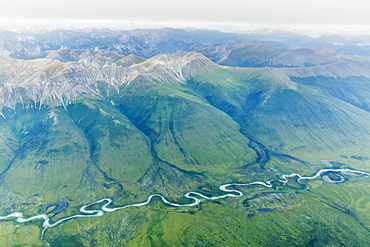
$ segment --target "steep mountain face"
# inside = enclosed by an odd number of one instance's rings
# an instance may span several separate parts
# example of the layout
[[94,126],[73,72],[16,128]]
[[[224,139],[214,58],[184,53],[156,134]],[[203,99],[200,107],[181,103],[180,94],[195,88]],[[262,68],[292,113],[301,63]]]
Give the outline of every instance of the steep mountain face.
[[[57,31],[37,37],[39,43],[42,36],[42,58],[25,60],[6,57],[0,58],[0,195],[2,199],[0,210],[5,214],[19,211],[28,216],[43,214],[43,206],[55,202],[67,202],[69,206],[56,214],[48,214],[53,222],[78,213],[80,207],[103,198],[111,198],[114,206],[146,201],[149,195],[159,193],[172,202],[183,204],[193,203],[182,195],[193,190],[202,201],[197,207],[178,207],[164,204],[155,198],[149,206],[126,209],[96,218],[71,219],[43,232],[40,222],[21,224],[11,221],[0,221],[0,239],[7,246],[21,245],[82,246],[164,246],[211,246],[240,246],[247,243],[253,246],[282,246],[289,242],[293,246],[310,246],[316,242],[347,246],[364,246],[369,240],[368,191],[360,188],[367,187],[367,177],[330,172],[323,174],[324,182],[318,179],[309,182],[310,190],[295,176],[289,177],[286,183],[276,180],[284,174],[298,173],[307,176],[316,173],[324,159],[335,167],[370,170],[370,109],[369,105],[370,61],[365,57],[342,55],[327,47],[288,50],[254,42],[231,42],[199,47],[196,52],[180,51],[194,49],[194,33],[165,29],[154,32],[144,31],[122,32],[116,40],[112,39],[116,32],[97,30],[84,34],[74,31]],[[204,198],[226,194],[216,189],[219,185],[231,182],[248,183],[272,180],[271,186],[251,186],[240,190],[246,194],[241,197],[208,201]],[[90,48],[111,46],[115,41],[126,45],[114,51]],[[190,38],[177,43],[173,41],[175,33]],[[335,184],[339,176],[345,176],[346,183]],[[261,208],[274,210],[272,214],[256,211]],[[146,58],[131,54],[141,49]],[[102,202],[87,208],[102,209]],[[29,59],[34,53],[21,51]],[[165,50],[172,54],[152,55]],[[197,38],[206,42],[208,34]],[[61,43],[69,46],[59,50]],[[344,239],[343,234],[356,237]],[[13,34],[3,32],[10,39]]]
[[[318,89],[319,86],[310,87],[306,84],[312,80],[306,74],[311,68],[304,69],[288,69],[276,71],[276,69],[239,69],[234,71],[241,77],[234,77],[232,84],[223,82],[230,81],[231,74],[221,72],[211,75],[192,78],[190,85],[211,104],[229,114],[241,127],[241,132],[253,140],[263,144],[275,152],[287,154],[306,160],[310,160],[321,153],[330,156],[341,152],[345,153],[351,149],[355,152],[366,152],[368,140],[369,126],[369,114],[366,110],[366,101],[364,100],[367,90],[357,96],[362,98],[363,102],[350,105],[346,103],[355,97],[348,91],[348,98],[341,96],[338,92]],[[363,77],[350,77],[354,70],[347,70],[348,77],[337,78],[321,76],[311,82],[327,80],[334,84],[344,81],[351,80],[355,83],[363,86],[368,81]],[[347,72],[343,69],[342,76]],[[339,89],[344,87],[338,84]],[[294,79],[291,75],[288,74],[294,74]]]
[[[0,72],[3,82],[1,86],[2,100],[2,104],[12,108],[15,106],[16,102],[27,102],[30,100],[44,104],[55,104],[54,103],[61,104],[65,107],[70,102],[77,99],[82,96],[87,95],[94,98],[109,98],[120,93],[122,89],[133,81],[143,78],[148,82],[139,85],[157,84],[158,81],[164,82],[183,81],[191,75],[200,71],[207,71],[216,65],[200,54],[179,52],[171,55],[162,55],[147,60],[133,56],[123,57],[118,57],[112,66],[97,67],[90,64],[91,69],[84,67],[88,62],[88,58],[73,62],[62,63],[55,60],[43,59],[25,61],[5,58],[1,59]],[[107,60],[112,61],[117,57],[117,53],[111,53],[98,63],[106,63]],[[136,65],[126,66],[131,61],[145,61]]]
[[0,56],[15,57],[35,57],[41,52],[42,48],[32,35],[21,34],[15,33],[5,30],[0,30]]
[[[90,50],[99,49],[113,51],[126,55],[133,53],[140,56],[148,58],[160,54],[169,54],[178,51],[191,51],[202,44],[207,45],[233,40],[240,41],[245,40],[242,35],[236,34],[227,34],[216,31],[187,31],[178,29],[165,28],[161,29],[140,29],[125,31],[114,31],[107,29],[94,29],[89,31],[59,30],[55,30],[28,34],[16,33],[5,30],[0,30],[0,55],[10,57],[25,59],[44,58],[54,51],[67,48],[75,50]],[[66,62],[66,58],[62,56],[61,59]]]
[[[249,140],[239,132],[239,126],[230,116],[208,104],[203,98],[190,91],[184,83],[195,74],[212,70],[218,66],[200,54],[179,52],[172,55],[161,55],[128,67],[118,66],[83,68],[79,62],[63,63],[45,59],[24,61],[4,58],[2,70],[4,74],[2,85],[2,118],[4,130],[9,137],[3,144],[8,158],[4,160],[2,177],[8,189],[27,197],[38,194],[45,200],[59,200],[63,198],[80,204],[81,200],[91,200],[90,195],[96,196],[107,190],[114,194],[115,188],[132,193],[139,190],[144,195],[154,192],[160,192],[166,195],[181,194],[191,187],[180,185],[172,190],[173,184],[168,184],[171,178],[164,178],[172,174],[165,173],[163,181],[156,178],[161,170],[151,170],[159,166],[169,166],[185,180],[189,180],[188,185],[205,181],[205,173],[227,170],[240,166],[254,159],[254,151],[248,147]],[[166,184],[165,189],[158,185],[158,191],[141,186],[139,181]],[[74,170],[73,176],[63,178],[64,182],[56,178],[58,173],[64,174],[68,170]],[[24,191],[17,182],[22,178],[28,185]],[[89,192],[83,191],[90,186],[80,185],[88,183],[96,189]],[[40,182],[46,187],[39,187]]]
[[146,59],[132,54],[126,55],[119,54],[115,52],[103,50],[90,50],[76,49],[78,50],[64,48],[62,49],[45,52],[45,59],[57,60],[63,62],[75,62],[87,68],[99,67],[116,66],[127,67],[133,64],[142,62]]
[[[92,50],[96,49],[113,51],[125,55],[133,54],[148,58],[160,54],[169,54],[178,51],[195,51],[207,54],[215,61],[225,56],[216,56],[215,52],[228,46],[234,50],[237,49],[246,56],[248,56],[248,49],[254,48],[256,58],[253,59],[253,54],[249,53],[250,59],[244,59],[244,66],[249,66],[247,62],[256,62],[261,55],[263,59],[281,50],[289,50],[299,48],[311,48],[321,46],[329,46],[338,52],[350,55],[369,55],[369,37],[365,35],[359,36],[324,35],[314,38],[285,31],[258,31],[241,34],[235,33],[226,33],[209,30],[187,30],[165,28],[161,29],[140,29],[124,31],[115,31],[108,29],[93,29],[88,31],[64,30],[56,30],[33,33],[17,33],[4,30],[0,30],[0,56],[26,59],[45,58],[50,52],[68,48],[75,50]],[[233,52],[235,57],[238,52]],[[230,59],[234,58],[231,53]],[[257,66],[264,66],[262,63]]]
[[201,47],[197,48],[196,51],[201,53],[215,62],[222,65],[237,67],[274,67],[278,68],[289,67],[310,67],[335,63],[360,60],[359,58],[348,56],[338,53],[328,46],[320,46],[309,49],[310,48],[302,48],[290,50],[279,48],[274,48],[268,45],[262,43],[247,41],[249,42],[231,42],[219,44],[211,46]]
[[[65,123],[69,130],[77,129],[75,134],[66,131],[65,135],[81,136],[81,140],[73,141],[87,151],[81,171],[94,164],[105,178],[132,184],[140,178],[151,165],[166,162],[183,171],[203,173],[220,171],[229,167],[235,168],[253,160],[254,151],[248,146],[249,138],[260,143],[273,152],[294,156],[304,160],[317,161],[317,154],[325,153],[329,157],[338,158],[339,154],[350,156],[352,152],[366,152],[368,145],[369,121],[366,82],[370,77],[368,60],[353,62],[340,61],[329,65],[292,69],[226,69],[213,63],[201,54],[180,52],[170,55],[161,55],[148,59],[137,59],[138,63],[128,66],[118,66],[125,57],[109,52],[96,52],[91,56],[80,55],[77,62],[58,62],[54,60],[42,59],[25,61],[3,58],[0,68],[3,80],[1,85],[2,103],[2,117],[9,136],[20,145],[33,128],[46,131],[32,131],[38,135],[49,136],[60,123]],[[127,169],[132,169],[131,163],[143,164],[132,171],[114,171],[121,161],[127,159]],[[309,59],[312,53],[328,55],[337,53],[325,48],[317,48],[302,55]],[[19,169],[13,162],[3,166],[6,171],[5,176],[16,176]],[[355,92],[345,92],[345,78],[351,78],[351,86],[356,83]],[[82,66],[90,58],[98,59],[103,66]],[[18,153],[4,144],[8,158]],[[124,148],[128,148],[126,156],[113,155]],[[28,118],[37,113],[39,120],[28,123]],[[33,144],[43,150],[56,149],[41,144]],[[139,149],[148,155],[140,154],[130,157],[134,151]],[[330,86],[320,81],[331,81],[336,85]],[[71,153],[83,153],[72,146]],[[114,140],[115,136],[130,139]],[[25,171],[32,178],[39,176]],[[123,143],[135,143],[137,140],[137,147]],[[326,79],[334,76],[340,77],[336,79]],[[147,161],[138,161],[139,156]],[[310,79],[313,74],[320,77]],[[21,157],[32,157],[23,153]],[[106,61],[111,61],[113,65],[109,66]],[[23,127],[14,132],[18,125]],[[37,152],[41,157],[47,154]],[[108,162],[109,157],[116,157]],[[71,160],[66,163],[78,162]]]
[[251,32],[244,34],[245,40],[253,40],[267,44],[277,48],[293,49],[302,48],[310,48],[320,46],[327,46],[331,47],[337,52],[348,55],[353,55],[370,56],[370,37],[364,28],[362,35],[359,31],[357,34],[345,34],[332,30],[315,37],[313,37],[283,30],[260,30]]
[[279,54],[284,51],[281,49],[276,49],[264,44],[250,41],[240,43],[236,42],[232,42],[224,43],[206,47],[200,47],[195,50],[201,53],[215,62],[223,65],[243,67],[261,67],[268,60]]

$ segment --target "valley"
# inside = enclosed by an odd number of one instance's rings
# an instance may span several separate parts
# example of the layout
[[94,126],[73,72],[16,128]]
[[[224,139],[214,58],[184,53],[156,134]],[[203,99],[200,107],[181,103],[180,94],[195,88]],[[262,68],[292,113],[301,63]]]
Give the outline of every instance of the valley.
[[[33,33],[0,32],[0,216],[0,242],[5,246],[284,246],[366,246],[370,239],[370,190],[368,180],[370,169],[370,109],[369,104],[370,58],[366,56],[340,54],[338,46],[328,47],[328,42],[290,34],[238,34],[170,29],[118,31],[96,29],[88,31],[58,30]],[[299,47],[291,46],[290,38],[295,39]]]
[[[22,212],[15,212],[5,216],[0,216],[0,220],[3,220],[15,218],[18,223],[22,223],[34,221],[42,218],[44,221],[42,225],[44,228],[39,239],[44,240],[45,232],[47,228],[54,227],[65,221],[71,220],[77,218],[101,217],[106,213],[111,213],[115,211],[132,207],[140,207],[148,205],[154,197],[158,197],[166,205],[177,207],[194,207],[199,205],[201,201],[198,197],[208,200],[218,200],[230,197],[238,198],[243,196],[243,192],[233,189],[226,189],[231,186],[235,187],[259,185],[269,188],[273,188],[278,189],[278,187],[285,185],[290,188],[297,189],[296,187],[289,185],[289,178],[299,177],[296,181],[297,183],[302,185],[301,180],[311,180],[316,179],[324,174],[327,174],[331,172],[350,173],[370,176],[370,174],[362,171],[352,170],[347,168],[345,169],[321,169],[314,176],[306,177],[295,173],[287,175],[282,175],[282,179],[266,181],[268,182],[257,181],[246,184],[239,183],[225,184],[219,187],[219,191],[230,193],[219,196],[214,196],[210,197],[197,192],[188,192],[183,197],[193,200],[193,203],[185,204],[179,204],[171,202],[159,194],[153,194],[149,196],[145,202],[138,203],[115,207],[109,207],[112,203],[112,199],[106,198],[81,206],[79,210],[82,214],[77,214],[60,219],[56,222],[50,223],[50,218],[45,214],[36,215],[28,218],[25,218]],[[45,206],[51,206],[63,204],[48,214],[54,214],[66,207],[66,203],[50,203]],[[267,212],[273,212],[273,209],[267,208],[261,208],[256,211]],[[96,205],[98,205],[104,202],[100,209],[88,209]],[[324,182],[333,183],[332,179],[327,180],[326,177],[323,177]],[[341,180],[335,183],[346,181],[341,175]],[[309,188],[306,184],[303,189]],[[48,242],[44,241],[46,245],[50,245]],[[286,205],[281,205],[284,207],[289,207]]]

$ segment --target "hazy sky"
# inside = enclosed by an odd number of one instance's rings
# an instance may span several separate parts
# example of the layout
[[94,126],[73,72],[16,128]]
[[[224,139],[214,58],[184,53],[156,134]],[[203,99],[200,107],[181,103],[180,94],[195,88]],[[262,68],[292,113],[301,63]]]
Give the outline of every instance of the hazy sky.
[[69,20],[122,20],[171,21],[192,21],[207,22],[240,23],[281,24],[290,24],[294,23],[307,24],[357,24],[370,25],[369,4],[368,0],[253,0],[132,0],[36,0],[2,0],[0,11],[0,19],[13,21],[20,20]]

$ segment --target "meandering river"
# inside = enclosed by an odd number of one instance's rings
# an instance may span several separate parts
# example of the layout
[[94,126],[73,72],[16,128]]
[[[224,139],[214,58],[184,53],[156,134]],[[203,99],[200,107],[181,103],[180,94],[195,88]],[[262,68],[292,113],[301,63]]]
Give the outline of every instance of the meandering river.
[[[201,201],[199,197],[208,200],[215,200],[230,197],[235,197],[233,198],[244,196],[241,191],[234,189],[227,189],[231,186],[244,186],[259,185],[270,188],[273,187],[272,182],[274,181],[278,181],[284,184],[288,182],[288,178],[293,177],[298,177],[297,182],[301,184],[301,180],[310,180],[315,179],[327,172],[351,173],[370,176],[370,173],[344,168],[346,169],[322,169],[312,176],[309,177],[294,173],[287,175],[282,175],[282,179],[278,180],[277,179],[271,180],[265,182],[259,181],[248,183],[233,183],[221,185],[219,189],[227,194],[219,196],[215,196],[209,197],[197,192],[188,192],[183,196],[190,199],[194,202],[187,204],[180,204],[168,201],[166,198],[159,194],[153,194],[148,197],[146,201],[122,206],[116,207],[108,207],[112,204],[112,199],[106,198],[101,199],[82,206],[79,208],[80,213],[60,219],[52,223],[47,214],[39,214],[25,219],[22,212],[15,212],[5,216],[0,216],[0,220],[11,218],[16,218],[16,222],[22,223],[40,219],[43,220],[43,225],[42,238],[46,229],[57,225],[61,223],[75,218],[94,217],[99,217],[104,215],[104,213],[111,213],[123,209],[131,207],[141,207],[149,204],[154,197],[160,198],[165,204],[177,207],[191,207],[199,205]],[[88,207],[105,202],[100,209],[90,209]],[[46,204],[50,206],[55,204]]]

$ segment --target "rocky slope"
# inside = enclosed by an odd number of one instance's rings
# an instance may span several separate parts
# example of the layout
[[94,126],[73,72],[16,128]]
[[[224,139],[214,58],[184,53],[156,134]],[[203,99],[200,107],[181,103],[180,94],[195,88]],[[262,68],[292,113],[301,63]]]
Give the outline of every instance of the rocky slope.
[[[51,202],[67,202],[69,206],[63,211],[51,217],[55,220],[76,213],[81,205],[106,197],[112,198],[116,206],[143,201],[152,193],[160,193],[171,201],[189,203],[182,195],[190,191],[197,191],[211,196],[220,194],[216,186],[229,182],[241,182],[264,181],[294,172],[305,174],[315,173],[322,159],[333,161],[336,166],[348,166],[363,170],[370,170],[370,110],[369,103],[370,63],[367,57],[341,55],[326,47],[307,49],[285,50],[254,42],[234,42],[200,48],[204,54],[177,50],[190,49],[186,40],[171,48],[171,54],[162,54],[145,58],[132,54],[92,48],[93,39],[109,46],[115,32],[99,31],[88,33],[82,40],[79,32],[55,31],[43,41],[49,50],[42,50],[44,58],[30,59],[34,53],[18,50],[29,59],[0,57],[0,180],[1,212],[8,213],[18,210],[28,215],[42,214],[42,206]],[[112,213],[98,219],[92,218],[68,221],[47,231],[45,238],[53,247],[65,244],[111,246],[117,243],[131,245],[213,245],[222,244],[238,246],[247,243],[254,245],[285,244],[289,235],[289,242],[296,246],[308,245],[313,242],[329,240],[337,245],[360,245],[368,241],[367,190],[357,190],[364,177],[347,176],[345,184],[327,184],[317,180],[309,191],[302,190],[302,186],[293,179],[286,185],[275,183],[279,190],[256,187],[246,189],[247,196],[203,203],[195,208],[173,208],[154,200],[150,206]],[[10,221],[0,223],[0,237],[6,245],[42,245],[40,222],[23,225]],[[146,39],[153,32],[133,31],[134,35],[125,38],[126,43],[151,54],[157,53],[133,38]],[[247,61],[255,66],[241,68],[219,65],[213,61],[221,63]],[[266,207],[274,208],[273,221],[268,214],[261,215],[255,210]],[[157,46],[161,41],[163,29],[152,41]],[[75,46],[58,48],[60,44],[69,42]],[[353,190],[352,196],[335,196]],[[350,234],[357,238],[340,238],[344,234]],[[203,238],[213,231],[214,238]],[[232,234],[240,231],[252,234]],[[3,33],[11,38],[12,33]]]

